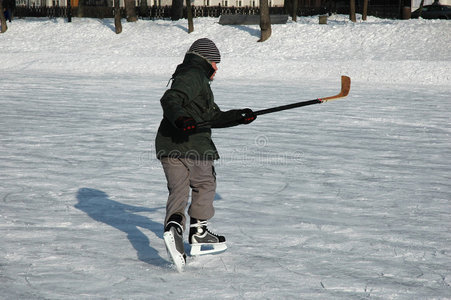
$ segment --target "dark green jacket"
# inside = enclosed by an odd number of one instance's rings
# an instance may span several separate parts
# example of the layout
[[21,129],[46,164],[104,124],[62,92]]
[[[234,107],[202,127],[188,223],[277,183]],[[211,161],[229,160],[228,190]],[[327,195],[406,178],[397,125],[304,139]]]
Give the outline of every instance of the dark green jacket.
[[[173,157],[190,158],[204,160],[215,160],[219,158],[218,152],[211,138],[211,128],[220,128],[238,125],[238,120],[241,116],[239,110],[231,110],[226,112],[222,112],[214,101],[214,97],[210,87],[210,78],[214,71],[213,67],[203,58],[194,54],[187,54],[182,64],[179,65],[172,77],[173,81],[170,89],[165,92],[160,101],[163,109],[163,117],[156,138],[156,152],[158,160],[164,157]],[[193,133],[188,135],[176,127],[175,122],[180,117],[192,117],[197,123],[204,122],[211,122],[211,126],[200,127]]]

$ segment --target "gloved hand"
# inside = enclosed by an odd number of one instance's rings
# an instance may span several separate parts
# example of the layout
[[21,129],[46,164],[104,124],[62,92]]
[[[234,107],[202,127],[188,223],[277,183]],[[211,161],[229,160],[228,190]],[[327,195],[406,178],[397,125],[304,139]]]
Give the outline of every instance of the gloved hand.
[[239,124],[248,124],[254,121],[257,117],[253,111],[249,108],[245,108],[240,111],[241,118],[238,121]]
[[179,117],[175,122],[175,124],[177,127],[178,128],[185,133],[190,133],[195,132],[197,125],[196,121],[192,118],[191,117],[181,116],[183,117]]

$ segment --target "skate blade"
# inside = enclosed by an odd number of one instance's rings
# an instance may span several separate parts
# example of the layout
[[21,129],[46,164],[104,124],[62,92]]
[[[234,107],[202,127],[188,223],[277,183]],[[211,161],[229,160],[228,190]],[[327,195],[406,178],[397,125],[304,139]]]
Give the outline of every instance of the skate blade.
[[183,256],[180,252],[177,251],[175,244],[175,239],[172,233],[172,232],[169,231],[164,233],[164,240],[166,248],[168,255],[175,267],[178,272],[183,272],[184,270],[185,264],[185,260]]
[[191,245],[190,254],[192,256],[196,256],[212,254],[218,254],[223,252],[227,250],[227,245],[224,243],[216,243],[212,244],[193,244]]

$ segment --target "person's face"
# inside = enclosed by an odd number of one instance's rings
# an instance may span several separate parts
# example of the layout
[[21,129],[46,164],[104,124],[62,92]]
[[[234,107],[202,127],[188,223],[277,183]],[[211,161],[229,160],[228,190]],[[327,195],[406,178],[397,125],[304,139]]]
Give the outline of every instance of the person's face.
[[214,73],[211,75],[210,80],[213,80],[217,70],[218,70],[217,64],[214,62],[211,63],[211,64],[214,70]]

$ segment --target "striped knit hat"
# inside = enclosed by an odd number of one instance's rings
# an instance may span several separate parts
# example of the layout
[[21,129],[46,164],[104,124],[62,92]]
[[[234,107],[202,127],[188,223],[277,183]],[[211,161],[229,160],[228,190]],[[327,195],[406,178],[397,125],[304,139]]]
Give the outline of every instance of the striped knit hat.
[[210,62],[220,63],[221,57],[220,58],[220,53],[214,42],[207,38],[202,38],[197,40],[191,45],[191,46],[187,52],[187,54],[192,53],[197,55],[205,59]]

